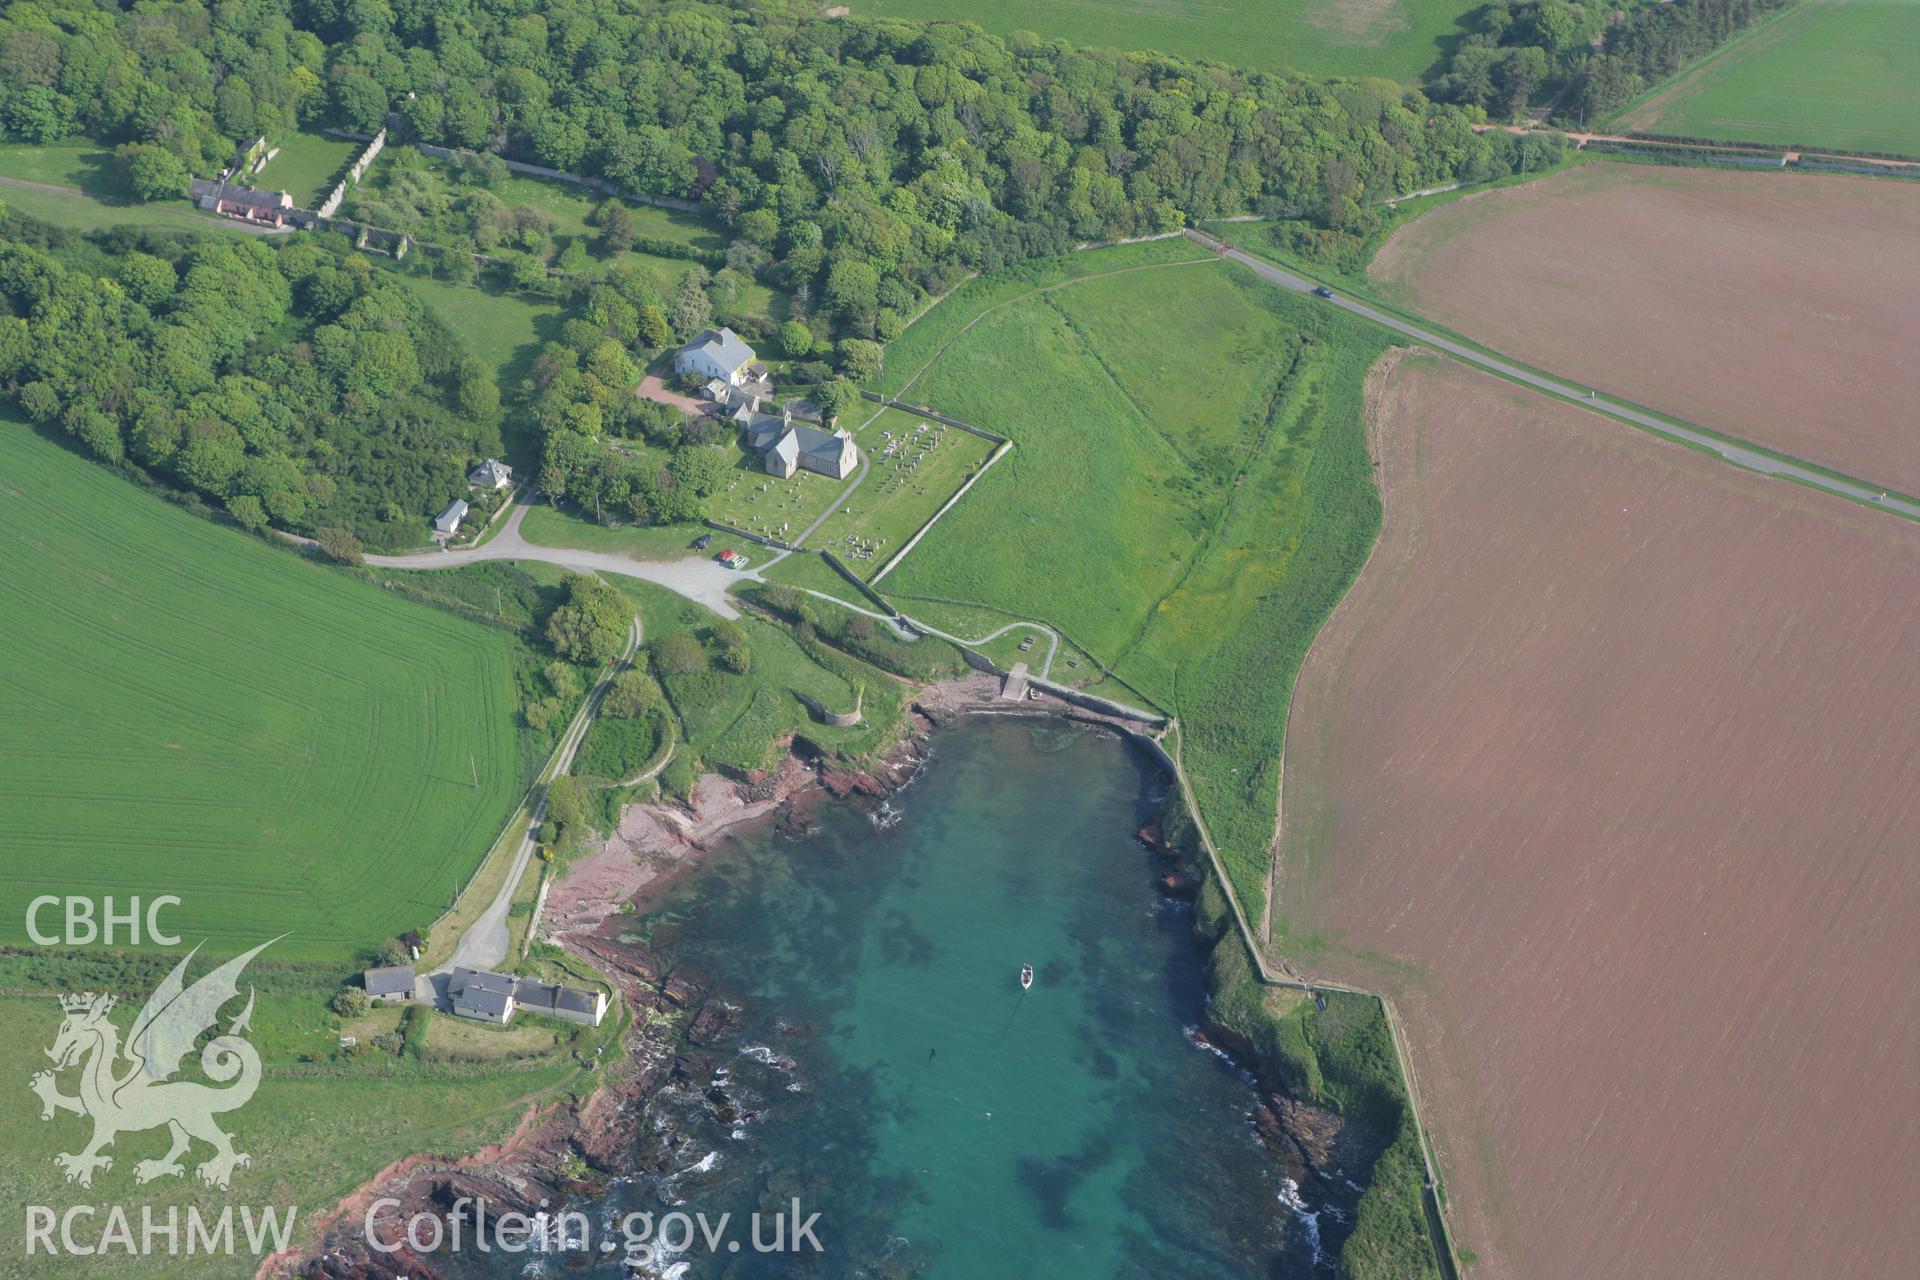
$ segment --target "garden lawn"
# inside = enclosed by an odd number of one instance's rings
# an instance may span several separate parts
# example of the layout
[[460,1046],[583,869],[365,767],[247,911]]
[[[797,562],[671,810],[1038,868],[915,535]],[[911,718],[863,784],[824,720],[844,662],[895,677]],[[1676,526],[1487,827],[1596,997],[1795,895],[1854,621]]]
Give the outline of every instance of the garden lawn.
[[[1013,438],[1017,444],[883,581],[896,605],[937,625],[954,602],[1047,622],[1113,673],[1091,686],[1127,702],[1150,702],[1180,717],[1183,758],[1201,808],[1244,904],[1261,909],[1275,820],[1278,772],[1293,677],[1311,639],[1363,562],[1379,520],[1365,445],[1361,393],[1367,369],[1387,345],[1383,336],[1349,317],[1271,288],[1238,268],[1217,262],[1104,274],[1083,263],[1076,284],[1007,302],[963,330],[937,308],[925,318],[946,334],[909,397]],[[982,281],[976,297],[1007,293],[997,282]]]
[[[242,181],[261,189],[285,191],[299,208],[317,208],[346,173],[356,156],[368,144],[335,138],[320,133],[301,131],[285,139],[268,137],[269,147],[279,146],[279,152],[256,176]],[[370,171],[378,172],[377,158]]]
[[275,955],[348,960],[444,911],[511,811],[522,783],[515,729],[517,644],[510,635],[431,609],[179,511],[13,421],[0,422],[0,575],[9,596],[0,621],[0,820],[21,853],[0,865],[0,943],[25,943],[25,903],[37,894],[180,896],[170,924],[186,940],[227,950],[287,932]]
[[1157,51],[1266,71],[1290,70],[1313,75],[1380,76],[1415,85],[1433,68],[1450,39],[1461,34],[1460,20],[1478,6],[1469,0],[1226,0],[1218,4],[1195,0],[968,0],[960,6],[935,0],[872,0],[854,6],[855,16],[972,21],[997,34],[1025,31],[1086,46],[1136,51]]
[[[375,222],[388,221],[430,243],[446,243],[472,232],[471,218],[460,205],[478,188],[460,177],[451,161],[408,151],[402,164],[377,166],[347,202],[363,201],[371,207],[358,211]],[[669,291],[698,260],[710,270],[722,265],[727,239],[713,224],[701,216],[623,200],[642,245],[621,256],[648,266]],[[609,261],[595,246],[598,232],[589,219],[607,197],[597,190],[562,180],[511,172],[485,189],[509,209],[534,208],[550,217],[554,236],[546,255],[550,265],[569,241],[582,240],[594,255],[588,276],[601,274]],[[436,205],[403,218],[381,213],[377,205],[395,198],[397,185],[408,171],[422,174],[438,194]],[[771,314],[775,292],[758,284],[749,287],[740,301],[744,309],[757,314]],[[647,240],[666,246],[683,246],[695,256],[648,250]]]
[[123,167],[113,155],[111,147],[87,139],[41,145],[13,142],[0,145],[0,176],[41,183],[75,188],[88,194],[113,200],[131,200],[131,193]]
[[1920,157],[1920,4],[1910,0],[1811,0],[1734,42],[1619,114],[1615,122],[1620,127],[1720,140],[1886,152]]
[[807,545],[832,551],[850,568],[869,580],[989,458],[997,446],[987,439],[888,407],[869,417],[855,433],[855,440],[869,461],[870,471],[860,488],[828,518]]

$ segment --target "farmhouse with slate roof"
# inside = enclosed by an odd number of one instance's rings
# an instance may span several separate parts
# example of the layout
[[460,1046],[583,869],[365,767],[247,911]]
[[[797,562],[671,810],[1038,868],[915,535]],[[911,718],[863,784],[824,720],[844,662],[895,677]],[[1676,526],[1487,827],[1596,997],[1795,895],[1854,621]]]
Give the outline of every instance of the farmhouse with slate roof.
[[404,1002],[412,998],[415,986],[415,972],[410,966],[393,966],[366,970],[363,976],[363,985],[368,995],[372,1000],[384,1003]]
[[457,1016],[504,1026],[510,1022],[515,1012],[514,979],[496,974],[457,968],[453,972],[448,987],[448,995]]
[[456,1015],[505,1027],[520,1008],[592,1027],[601,1024],[609,1004],[605,993],[539,982],[533,979],[456,967],[450,977],[446,991]]
[[271,192],[204,179],[194,179],[190,185],[190,195],[201,209],[250,222],[262,222],[277,227],[283,225],[294,203],[286,192]]
[[729,328],[724,328],[704,330],[674,355],[674,370],[676,374],[693,373],[708,379],[717,379],[735,387],[750,379],[748,371],[756,358],[755,352]]

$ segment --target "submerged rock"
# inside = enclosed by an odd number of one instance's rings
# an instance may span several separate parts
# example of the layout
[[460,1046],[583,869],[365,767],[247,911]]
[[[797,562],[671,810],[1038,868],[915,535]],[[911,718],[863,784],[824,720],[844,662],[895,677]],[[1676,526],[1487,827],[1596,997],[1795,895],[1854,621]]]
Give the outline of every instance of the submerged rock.
[[1200,891],[1202,883],[1199,878],[1186,872],[1177,870],[1167,872],[1157,878],[1156,887],[1163,896],[1181,900],[1190,900],[1196,898]]

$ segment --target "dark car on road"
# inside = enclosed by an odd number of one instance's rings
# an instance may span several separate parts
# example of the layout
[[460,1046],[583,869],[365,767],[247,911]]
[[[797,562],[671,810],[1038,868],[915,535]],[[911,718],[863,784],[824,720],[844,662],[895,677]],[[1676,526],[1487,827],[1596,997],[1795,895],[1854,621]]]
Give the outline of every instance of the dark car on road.
[[704,551],[710,546],[713,540],[713,535],[710,533],[703,533],[696,538],[692,544],[692,548],[697,551]]
[[1316,286],[1311,291],[1313,296],[1324,299],[1330,299],[1334,297],[1332,290],[1325,286]]

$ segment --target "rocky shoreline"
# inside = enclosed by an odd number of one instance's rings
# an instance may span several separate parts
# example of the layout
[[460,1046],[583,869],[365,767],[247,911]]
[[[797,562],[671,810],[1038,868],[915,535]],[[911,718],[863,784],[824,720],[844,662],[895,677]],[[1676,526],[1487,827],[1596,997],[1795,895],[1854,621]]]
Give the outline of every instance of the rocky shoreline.
[[[936,731],[972,714],[1059,718],[1137,738],[1139,726],[1048,699],[1015,703],[1000,699],[998,677],[978,673],[918,689],[899,740],[875,761],[861,766],[839,759],[802,735],[786,743],[779,763],[768,770],[702,776],[686,805],[664,801],[628,806],[612,836],[573,864],[550,892],[541,933],[592,963],[616,983],[631,1020],[617,1051],[596,1067],[592,1089],[530,1108],[507,1140],[468,1155],[411,1155],[384,1169],[322,1219],[317,1246],[262,1262],[256,1280],[295,1276],[319,1280],[447,1280],[439,1264],[407,1247],[378,1253],[366,1243],[367,1209],[378,1201],[393,1201],[371,1220],[381,1240],[401,1240],[404,1224],[418,1214],[474,1226],[469,1205],[484,1201],[489,1216],[557,1214],[574,1201],[600,1193],[613,1177],[659,1170],[671,1157],[672,1136],[643,1133],[649,1103],[669,1085],[706,1093],[716,1108],[732,1105],[714,1076],[719,1063],[708,1051],[738,1027],[742,1012],[698,974],[679,971],[630,932],[630,919],[656,905],[713,850],[746,824],[768,820],[803,833],[822,804],[852,802],[879,808],[915,778]],[[1374,1153],[1359,1149],[1360,1136],[1340,1116],[1288,1099],[1249,1045],[1222,1027],[1196,1028],[1194,1040],[1251,1069],[1262,1098],[1249,1120],[1295,1182],[1359,1194],[1347,1171],[1369,1169]],[[1157,887],[1170,898],[1191,899],[1201,882],[1166,846],[1156,816],[1138,836],[1170,859]]]
[[1026,715],[1063,713],[1061,704],[997,704],[999,679],[978,674],[918,689],[900,739],[870,766],[850,765],[802,736],[789,741],[778,765],[765,771],[701,777],[687,806],[664,801],[627,807],[615,835],[573,865],[550,893],[543,934],[594,964],[616,983],[631,1021],[616,1053],[608,1054],[589,1093],[530,1106],[513,1133],[503,1142],[466,1155],[411,1155],[383,1169],[321,1220],[317,1245],[263,1260],[256,1280],[295,1276],[312,1280],[444,1280],[445,1270],[407,1246],[387,1254],[367,1244],[368,1209],[377,1202],[393,1201],[372,1218],[372,1230],[384,1241],[401,1241],[404,1224],[420,1214],[473,1227],[470,1204],[484,1201],[489,1216],[553,1214],[620,1174],[645,1171],[646,1156],[634,1161],[648,1103],[669,1084],[711,1090],[716,1063],[704,1051],[734,1029],[740,1012],[697,974],[678,972],[653,949],[624,935],[625,903],[643,912],[742,825],[767,819],[804,831],[818,805],[849,800],[879,805],[910,782],[926,755],[931,734],[970,713],[1002,709]]

